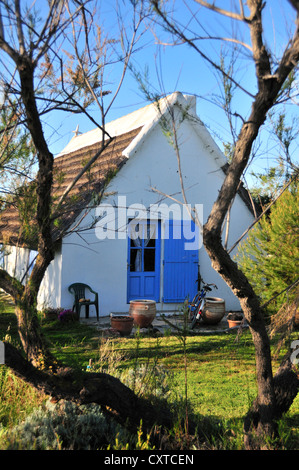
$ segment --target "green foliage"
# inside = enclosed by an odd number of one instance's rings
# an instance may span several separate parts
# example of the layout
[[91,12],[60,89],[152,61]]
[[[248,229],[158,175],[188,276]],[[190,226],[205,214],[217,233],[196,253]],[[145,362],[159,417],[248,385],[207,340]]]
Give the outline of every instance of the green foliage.
[[[258,294],[262,302],[265,303],[286,289],[296,281],[298,277],[299,245],[299,239],[298,235],[299,227],[299,199],[298,184],[294,185],[286,191],[273,207],[269,217],[263,217],[260,222],[251,231],[247,239],[240,246],[237,261]],[[287,300],[293,300],[296,291],[293,289],[277,297],[274,301],[269,304],[269,312],[275,312]]]
[[118,426],[104,416],[99,406],[93,405],[83,406],[79,407],[70,402],[63,402],[54,404],[49,401],[44,406],[38,409],[28,416],[25,421],[11,430],[6,436],[7,450],[15,449],[30,450],[85,450],[98,449],[109,444],[111,437],[116,435],[119,431]]

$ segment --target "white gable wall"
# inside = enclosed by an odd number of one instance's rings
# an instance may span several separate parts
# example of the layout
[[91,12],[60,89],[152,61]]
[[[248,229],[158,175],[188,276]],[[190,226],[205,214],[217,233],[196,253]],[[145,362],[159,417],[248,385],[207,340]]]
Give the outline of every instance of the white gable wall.
[[[61,305],[66,308],[72,306],[72,298],[67,289],[72,282],[85,282],[99,292],[100,306],[100,316],[116,312],[128,311],[127,296],[127,265],[128,243],[126,238],[115,235],[115,239],[99,240],[96,235],[96,229],[80,233],[86,242],[76,233],[65,237],[62,244]],[[111,194],[104,202],[112,205],[117,204],[119,195],[125,197],[127,206],[138,203],[148,207],[152,204],[162,203],[170,205],[176,201],[163,199],[161,195],[150,190],[151,186],[182,201],[176,153],[161,131],[160,125],[156,125],[146,136],[145,141],[138,144],[136,156],[132,151],[126,164],[110,183],[107,192]],[[182,173],[188,202],[192,205],[203,204],[204,221],[206,220],[225,176],[217,163],[222,157],[215,146],[211,146],[205,135],[203,139],[186,119],[180,126],[179,141],[181,157]],[[237,310],[240,304],[219,276],[211,267],[210,261],[203,247],[199,251],[200,272],[205,282],[218,284],[219,289],[212,294],[226,299],[227,309]],[[238,195],[231,214],[229,247],[240,236],[253,220],[252,215]],[[94,209],[81,225],[86,227],[95,215]],[[157,309],[172,310],[178,306],[157,304]],[[161,281],[163,281],[163,267],[161,262]],[[161,260],[163,260],[163,243],[162,245]],[[174,218],[182,215],[180,210]],[[91,310],[91,316],[96,313]]]

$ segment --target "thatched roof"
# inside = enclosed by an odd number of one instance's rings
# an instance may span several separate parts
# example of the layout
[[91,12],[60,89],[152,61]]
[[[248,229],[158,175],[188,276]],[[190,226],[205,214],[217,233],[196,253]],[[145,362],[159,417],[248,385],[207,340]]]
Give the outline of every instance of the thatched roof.
[[[113,139],[97,159],[78,181],[72,189],[59,209],[59,215],[53,224],[53,238],[55,241],[62,237],[68,228],[72,225],[79,214],[89,205],[92,198],[101,193],[106,183],[123,165],[128,160],[123,152],[141,130],[138,128],[114,137]],[[90,159],[98,152],[101,147],[101,142],[86,146],[65,154],[61,154],[54,159],[54,167],[53,176],[54,180],[52,193],[53,201],[53,210],[55,210],[55,205],[64,192]],[[25,246],[32,248],[36,248],[36,237],[34,233],[34,229],[35,224],[33,219],[23,227],[21,224],[17,202],[12,202],[2,213],[0,217],[0,242],[7,244]]]

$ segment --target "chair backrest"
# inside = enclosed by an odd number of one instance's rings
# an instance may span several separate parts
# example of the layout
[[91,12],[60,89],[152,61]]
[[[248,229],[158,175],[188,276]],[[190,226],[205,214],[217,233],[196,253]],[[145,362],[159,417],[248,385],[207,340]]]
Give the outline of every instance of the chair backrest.
[[83,283],[75,283],[71,285],[70,285],[68,289],[70,292],[74,294],[76,299],[86,298],[85,297],[85,290],[86,288],[90,289],[89,286]]

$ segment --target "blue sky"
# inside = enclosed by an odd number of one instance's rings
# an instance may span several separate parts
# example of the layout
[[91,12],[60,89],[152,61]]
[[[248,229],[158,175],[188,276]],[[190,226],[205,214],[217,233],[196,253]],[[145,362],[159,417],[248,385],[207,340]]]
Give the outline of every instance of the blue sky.
[[[214,104],[215,98],[219,93],[219,75],[195,52],[186,45],[174,46],[158,46],[149,30],[142,40],[144,45],[133,57],[133,63],[135,68],[142,73],[147,69],[150,91],[158,93],[171,93],[175,91],[197,95],[197,114],[206,125],[220,147],[224,141],[230,140],[230,134],[227,122],[221,108]],[[201,8],[192,0],[186,1],[188,8],[192,7],[196,14],[195,20],[189,24],[190,13],[182,1],[176,2],[176,16],[182,24],[188,24],[190,29],[194,27],[198,33],[203,35],[206,29],[214,36],[222,36],[229,37],[233,32],[244,40],[248,40],[248,31],[241,29],[241,24],[230,20]],[[60,152],[73,136],[78,124],[80,132],[85,132],[96,127],[85,116],[57,112],[55,116],[47,117],[45,128],[50,144],[51,150],[55,155]],[[278,55],[285,44],[288,30],[293,28],[293,11],[286,0],[271,0],[269,9],[265,17],[266,31],[269,45],[273,48]],[[107,117],[108,122],[131,112],[147,104],[146,99],[139,87],[135,77],[128,71],[120,92]],[[243,47],[236,62],[237,77],[241,80],[242,86],[255,94],[255,78],[252,63],[248,59],[248,51]],[[110,0],[102,3],[101,18],[104,22],[104,26],[112,36],[116,26],[116,18],[114,12],[115,0]],[[221,41],[209,41],[205,40],[200,42],[200,47],[214,59],[218,60],[220,48],[225,53],[229,46]],[[234,102],[234,110],[245,117],[250,111],[251,99],[244,93],[236,90]],[[262,171],[266,166],[275,144],[268,140],[268,134],[264,133],[262,143],[267,150],[267,157],[261,158],[255,162],[255,170]],[[119,75],[119,68],[115,66],[109,73],[110,84],[113,88],[113,82]],[[224,0],[217,4],[224,8],[230,9],[231,0]],[[167,41],[170,37],[159,29],[159,38]],[[127,16],[125,25],[130,29],[129,12],[125,9]],[[96,120],[99,116],[99,111],[95,108],[92,114]],[[122,6],[126,7],[129,2],[125,1]],[[197,19],[201,21],[201,25],[195,23]],[[240,125],[240,120],[236,118],[236,123]],[[294,106],[292,112],[298,112]]]

